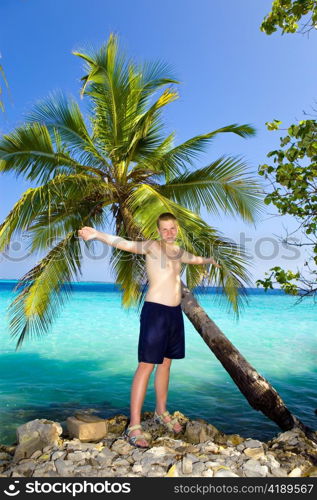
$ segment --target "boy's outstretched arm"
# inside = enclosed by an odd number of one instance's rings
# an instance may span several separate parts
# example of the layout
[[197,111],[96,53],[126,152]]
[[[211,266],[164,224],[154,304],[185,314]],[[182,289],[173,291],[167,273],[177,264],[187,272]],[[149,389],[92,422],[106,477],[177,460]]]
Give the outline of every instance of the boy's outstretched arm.
[[212,264],[216,267],[220,268],[222,267],[218,264],[216,262],[212,257],[206,258],[207,257],[197,256],[192,254],[188,252],[183,249],[181,249],[181,261],[182,263],[191,264]]
[[125,251],[140,254],[145,254],[147,253],[152,242],[152,240],[138,241],[130,241],[116,235],[112,235],[107,233],[101,232],[91,227],[85,226],[78,231],[78,236],[81,237],[84,241],[88,241],[94,239],[100,241],[109,245]]

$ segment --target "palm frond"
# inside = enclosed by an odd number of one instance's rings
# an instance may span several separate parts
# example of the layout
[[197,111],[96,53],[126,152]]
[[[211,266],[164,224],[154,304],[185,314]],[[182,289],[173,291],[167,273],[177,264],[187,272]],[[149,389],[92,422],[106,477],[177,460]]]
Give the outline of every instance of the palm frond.
[[[23,231],[28,230],[30,225],[44,212],[48,212],[51,206],[56,206],[63,207],[65,200],[69,201],[74,200],[81,200],[89,196],[90,193],[96,191],[96,181],[93,177],[82,174],[74,175],[59,175],[44,185],[36,188],[31,188],[26,191],[15,205],[4,221],[0,226],[0,251],[3,251],[9,244],[13,234],[18,231]],[[114,190],[111,184],[100,183],[100,189],[103,193],[104,198],[113,196]]]
[[107,159],[97,147],[90,135],[85,123],[84,118],[77,103],[73,98],[65,96],[62,92],[58,92],[52,93],[46,98],[38,102],[26,116],[28,122],[32,123],[37,122],[46,126],[54,140],[54,133],[57,130],[63,142],[70,154],[76,158],[79,163],[99,169],[101,174],[110,168]]
[[38,337],[48,332],[57,312],[64,303],[65,298],[69,295],[70,289],[68,283],[81,273],[81,260],[82,256],[78,237],[72,232],[54,248],[32,269],[22,277],[17,286],[16,290],[21,290],[9,307],[10,323],[10,328],[11,336],[18,339],[16,349],[20,348],[24,340],[28,338]]
[[220,133],[233,133],[243,137],[251,136],[255,134],[255,129],[249,125],[240,125],[235,124],[220,128],[209,133],[196,136],[169,150],[154,162],[150,158],[148,162],[147,158],[139,163],[138,168],[149,168],[159,173],[164,172],[166,176],[166,181],[169,182],[173,178],[172,173],[176,165],[180,171],[187,168],[188,164],[192,166],[194,162],[205,149],[207,145],[211,142],[216,135]]
[[233,216],[241,216],[246,222],[253,222],[257,214],[261,212],[262,208],[262,191],[255,179],[249,176],[247,170],[247,164],[239,158],[222,156],[218,159],[206,167],[197,169],[191,172],[188,171],[172,179],[169,183],[159,186],[158,189],[163,195],[199,213],[202,208],[206,208],[208,212],[213,212],[220,216],[220,212],[227,213]]
[[60,143],[57,132],[55,133],[56,151],[49,132],[46,126],[38,123],[30,123],[18,128],[10,134],[4,135],[0,140],[0,172],[12,171],[18,176],[22,175],[28,180],[44,183],[55,176],[67,173],[73,173],[77,171],[96,174],[101,174],[89,166],[83,166],[73,158],[69,154]]

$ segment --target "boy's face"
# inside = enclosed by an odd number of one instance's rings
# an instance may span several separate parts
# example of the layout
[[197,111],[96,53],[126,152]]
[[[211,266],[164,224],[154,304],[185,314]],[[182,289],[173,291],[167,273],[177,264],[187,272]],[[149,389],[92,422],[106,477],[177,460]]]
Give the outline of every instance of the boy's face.
[[172,220],[167,220],[165,221],[160,221],[158,230],[159,234],[161,237],[161,239],[168,243],[170,243],[174,242],[177,236],[178,228],[176,221]]

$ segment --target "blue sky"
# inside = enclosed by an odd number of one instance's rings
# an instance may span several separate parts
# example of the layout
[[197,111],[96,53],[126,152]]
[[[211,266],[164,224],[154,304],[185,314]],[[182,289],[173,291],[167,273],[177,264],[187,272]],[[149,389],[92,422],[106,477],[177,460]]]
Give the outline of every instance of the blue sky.
[[[120,44],[128,54],[138,60],[163,60],[170,64],[181,83],[180,97],[165,113],[167,131],[176,130],[176,143],[200,133],[204,133],[231,123],[250,123],[257,128],[257,136],[247,140],[226,134],[217,138],[197,164],[203,166],[222,154],[243,155],[250,166],[250,172],[256,174],[258,165],[267,161],[266,154],[279,145],[280,132],[268,132],[264,123],[275,118],[282,120],[284,127],[303,117],[302,111],[311,112],[316,96],[316,39],[314,33],[310,36],[274,34],[268,37],[258,29],[264,16],[270,10],[271,0],[225,0],[221,2],[210,0],[180,0],[153,2],[142,0],[127,1],[91,0],[87,3],[81,0],[2,0],[0,6],[1,29],[0,38],[1,63],[4,67],[10,86],[10,99],[5,91],[6,113],[0,113],[0,133],[6,133],[23,122],[23,117],[36,101],[59,89],[79,100],[80,77],[83,73],[82,62],[71,51],[92,44],[97,46],[106,41],[111,31],[120,36]],[[290,260],[294,253],[281,247],[277,237],[296,228],[291,217],[277,217],[274,207],[269,206],[254,226],[248,226],[238,219],[202,213],[205,219],[225,235],[237,242],[245,241],[250,254],[250,269],[255,279],[262,277],[265,270],[274,265],[282,265],[291,269],[301,268],[305,257],[304,251]],[[26,258],[21,242],[15,241],[8,254],[0,256],[0,278],[17,278],[29,269],[39,256]],[[4,218],[12,206],[31,184],[7,174],[0,177],[0,221]],[[109,249],[100,248],[100,259],[85,258],[82,280],[113,281],[108,264]]]

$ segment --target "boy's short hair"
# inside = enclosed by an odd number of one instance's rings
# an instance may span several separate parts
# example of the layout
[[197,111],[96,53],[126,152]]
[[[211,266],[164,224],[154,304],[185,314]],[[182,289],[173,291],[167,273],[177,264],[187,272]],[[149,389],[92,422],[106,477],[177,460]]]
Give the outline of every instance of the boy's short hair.
[[173,221],[177,222],[177,219],[173,214],[169,212],[165,212],[165,213],[160,214],[158,218],[157,219],[157,227],[159,228],[160,221],[175,220]]

